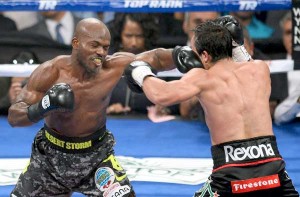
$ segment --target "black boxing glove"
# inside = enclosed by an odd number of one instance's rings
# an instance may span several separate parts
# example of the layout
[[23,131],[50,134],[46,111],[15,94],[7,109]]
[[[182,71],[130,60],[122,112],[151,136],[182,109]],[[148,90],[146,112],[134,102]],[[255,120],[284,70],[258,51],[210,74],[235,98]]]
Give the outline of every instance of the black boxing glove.
[[227,29],[230,33],[234,42],[236,43],[235,46],[239,45],[243,45],[244,43],[243,31],[241,26],[239,22],[232,16],[230,15],[225,15],[227,16],[222,16],[217,18],[215,21],[217,23],[221,25]]
[[186,73],[190,70],[194,68],[203,68],[203,65],[201,61],[197,56],[195,52],[188,46],[177,46],[173,49],[172,53],[172,57],[176,67],[182,73]]
[[27,113],[29,120],[33,122],[37,122],[43,118],[47,114],[51,112],[59,111],[62,112],[72,111],[74,107],[74,94],[69,84],[64,83],[60,83],[51,87],[45,94],[41,101],[28,107],[28,113]]
[[124,75],[127,82],[129,88],[133,91],[137,93],[143,93],[142,87],[143,81],[146,76],[156,76],[156,71],[154,71],[148,63],[143,61],[132,61],[127,67],[124,72]]
[[245,61],[249,61],[252,59],[248,52],[247,51],[244,46],[244,39],[242,26],[240,24],[234,17],[230,15],[226,15],[226,16],[219,17],[214,21],[217,23],[221,25],[227,29],[230,33],[232,38],[232,44],[233,48],[232,53],[232,57],[235,61],[240,62]]

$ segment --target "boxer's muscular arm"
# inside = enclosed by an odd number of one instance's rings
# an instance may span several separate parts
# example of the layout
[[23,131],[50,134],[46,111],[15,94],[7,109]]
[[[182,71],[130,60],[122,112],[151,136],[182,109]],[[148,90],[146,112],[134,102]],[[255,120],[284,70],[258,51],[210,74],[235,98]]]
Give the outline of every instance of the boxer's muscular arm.
[[42,64],[37,68],[34,71],[31,75],[26,86],[22,90],[18,96],[15,103],[10,106],[8,116],[8,121],[11,126],[26,126],[31,125],[34,123],[28,119],[28,107],[32,104],[36,103],[41,100],[45,93],[53,84],[56,80],[58,76],[58,69],[52,66],[50,62],[45,62],[47,63]]
[[123,68],[127,67],[130,63],[136,60],[139,60],[144,61],[150,64],[152,68],[153,68],[157,71],[161,71],[170,70],[174,69],[175,67],[172,57],[172,53],[173,49],[169,49],[159,48],[148,51],[135,55],[131,53],[121,52],[115,53],[109,57],[108,62],[112,63],[109,65],[117,65]]
[[152,68],[153,68],[157,71],[161,71],[170,70],[177,68],[181,73],[185,73],[194,68],[203,68],[203,66],[200,60],[197,56],[197,55],[190,47],[186,46],[180,47],[182,46],[177,46],[173,49],[170,49],[158,48],[151,51],[148,51],[140,54],[136,56],[135,60],[139,60],[144,61],[150,64]]
[[[194,69],[184,75],[180,80],[175,80],[168,82],[166,82],[156,77],[148,76],[143,80],[143,85],[142,87],[144,92],[149,100],[156,104],[164,106],[169,106],[175,104],[180,103],[200,94],[204,86],[208,79],[207,72],[203,69]],[[204,80],[198,80],[202,78]]]
[[135,60],[141,60],[149,63],[153,69],[154,68],[157,71],[162,71],[171,70],[175,68],[176,68],[172,56],[173,49],[170,49],[159,48],[149,51],[136,55]]
[[178,46],[173,49],[158,48],[151,50],[135,55],[131,53],[121,52],[116,53],[109,57],[110,62],[114,62],[113,64],[118,66],[125,67],[134,61],[142,61],[147,62],[156,72],[171,70],[177,68],[180,72],[185,73],[194,68],[204,68],[200,60],[190,47],[186,46],[182,47]]

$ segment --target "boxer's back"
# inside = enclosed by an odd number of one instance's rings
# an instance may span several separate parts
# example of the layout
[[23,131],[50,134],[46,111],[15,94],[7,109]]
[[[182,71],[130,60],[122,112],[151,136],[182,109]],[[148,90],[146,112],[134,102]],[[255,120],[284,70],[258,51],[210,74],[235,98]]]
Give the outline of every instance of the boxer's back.
[[206,121],[211,133],[213,145],[229,141],[273,134],[271,118],[269,108],[269,99],[271,88],[268,66],[261,61],[256,61],[241,63],[222,61],[213,66],[208,72],[212,75],[210,80],[214,80],[214,82],[209,84],[199,96],[200,100],[206,111]]

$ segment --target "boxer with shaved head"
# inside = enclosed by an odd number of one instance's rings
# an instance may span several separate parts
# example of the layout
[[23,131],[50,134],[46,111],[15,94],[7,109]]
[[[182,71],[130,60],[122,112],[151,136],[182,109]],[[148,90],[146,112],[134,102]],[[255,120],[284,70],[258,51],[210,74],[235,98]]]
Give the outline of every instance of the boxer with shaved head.
[[158,71],[175,69],[172,57],[172,49],[165,49],[159,48],[136,55],[131,53],[121,52],[112,55],[108,55],[111,37],[106,25],[97,19],[87,18],[78,22],[72,41],[72,54],[59,56],[43,63],[36,68],[31,75],[28,82],[9,109],[8,121],[14,127],[31,125],[43,119],[45,124],[37,133],[34,140],[30,162],[20,176],[16,185],[10,196],[70,196],[74,191],[79,192],[87,196],[116,196],[133,197],[135,193],[126,175],[125,171],[115,158],[113,147],[115,143],[113,135],[106,127],[106,110],[113,89],[122,76],[125,69],[129,63],[135,60],[142,60],[149,63]]

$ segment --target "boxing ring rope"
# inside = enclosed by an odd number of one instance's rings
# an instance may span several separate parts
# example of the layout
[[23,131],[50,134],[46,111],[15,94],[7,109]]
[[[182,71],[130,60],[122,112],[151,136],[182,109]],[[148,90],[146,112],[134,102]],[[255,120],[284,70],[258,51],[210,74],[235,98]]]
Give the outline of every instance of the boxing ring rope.
[[[4,64],[0,65],[0,77],[26,77],[30,76],[30,75],[38,65],[38,64],[29,65],[15,64]],[[271,73],[286,72],[293,71],[294,69],[294,61],[292,60],[270,60],[272,61],[267,61],[265,62],[269,65],[270,71]],[[181,74],[177,69],[173,69],[175,70],[160,72],[159,71],[158,76],[163,77],[175,77],[182,76],[182,72]]]
[[291,0],[213,0],[215,1],[207,0],[0,0],[0,11],[35,11],[54,10],[59,11],[63,10],[76,11],[103,11],[126,12],[173,12],[196,11],[219,11],[223,12],[245,10],[253,10],[257,11],[266,10],[282,10],[291,8]]

